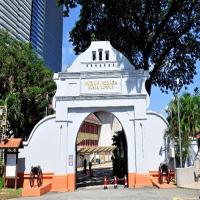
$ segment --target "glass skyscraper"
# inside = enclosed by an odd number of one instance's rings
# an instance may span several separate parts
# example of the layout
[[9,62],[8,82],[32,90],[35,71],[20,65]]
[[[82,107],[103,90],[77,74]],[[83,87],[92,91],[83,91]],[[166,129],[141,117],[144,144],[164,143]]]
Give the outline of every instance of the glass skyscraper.
[[18,39],[30,41],[31,18],[32,6],[32,0],[0,0],[0,28],[4,28],[6,30],[11,33],[12,36]]
[[[45,20],[44,39],[44,58],[46,59],[46,63],[49,67],[51,64],[51,68],[54,72],[58,72],[61,71],[62,65],[62,43],[63,23],[63,7],[59,7],[59,9],[56,5],[56,0],[46,0],[45,9]],[[60,67],[58,69],[57,65],[58,66]]]
[[62,38],[63,22],[62,7],[57,8],[55,0],[0,0],[0,28],[4,28],[9,32],[16,38],[21,40],[30,41],[33,47],[39,56],[44,59],[45,63],[52,71],[56,72],[61,71],[62,59]]
[[45,1],[43,0],[33,0],[32,3],[32,13],[31,26],[31,30],[30,39],[33,47],[39,55],[43,57],[44,38],[44,33],[45,15]]

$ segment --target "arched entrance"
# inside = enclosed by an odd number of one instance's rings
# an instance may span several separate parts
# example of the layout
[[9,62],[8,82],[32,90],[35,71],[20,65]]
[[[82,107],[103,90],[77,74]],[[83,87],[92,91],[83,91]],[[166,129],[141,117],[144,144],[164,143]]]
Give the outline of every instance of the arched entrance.
[[85,187],[90,186],[103,185],[103,180],[105,176],[108,178],[109,182],[113,182],[113,175],[117,176],[119,179],[119,184],[123,184],[123,179],[126,174],[126,177],[128,172],[127,165],[127,143],[126,138],[123,127],[117,118],[111,113],[103,111],[97,111],[88,115],[81,125],[78,132],[76,142],[76,187]]
[[[100,110],[100,109],[94,108],[74,108],[68,110],[68,116],[72,119],[73,123],[69,122],[68,125],[67,145],[68,160],[67,164],[68,174],[68,182],[72,183],[70,190],[75,190],[76,186],[76,164],[70,163],[70,160],[72,156],[74,158],[74,162],[76,162],[76,157],[77,151],[76,153],[77,136],[80,128],[83,123],[83,122],[90,114],[91,113],[97,113],[96,110]],[[134,135],[134,124],[130,117],[133,116],[134,111],[133,107],[106,107],[101,109],[105,112],[110,113],[118,119],[123,128],[124,131],[126,136],[127,146],[127,154],[130,155],[134,155],[135,148]],[[134,187],[134,181],[133,177],[135,172],[135,165],[134,156],[132,156],[127,160],[129,183],[129,187]]]

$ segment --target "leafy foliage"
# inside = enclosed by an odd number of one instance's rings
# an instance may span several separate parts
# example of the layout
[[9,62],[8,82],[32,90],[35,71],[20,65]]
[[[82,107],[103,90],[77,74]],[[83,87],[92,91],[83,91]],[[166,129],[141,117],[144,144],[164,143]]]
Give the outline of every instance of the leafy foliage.
[[4,184],[4,182],[3,177],[0,177],[0,189],[3,188]]
[[123,176],[127,175],[128,170],[127,165],[127,144],[124,131],[122,131],[124,130],[116,132],[113,136],[113,145],[116,146],[116,147],[113,152],[112,163],[113,161],[113,175],[115,175],[119,177],[120,178],[125,177]]
[[[7,105],[8,113],[7,120],[8,118],[9,125],[7,134],[11,134],[13,133],[15,137],[21,137],[25,140],[27,138],[35,124],[45,115],[45,110],[48,105],[50,106],[51,104],[50,100],[54,94],[55,88],[55,84],[52,78],[52,73],[49,69],[44,66],[44,62],[39,58],[33,50],[30,44],[16,40],[10,36],[6,31],[0,30],[0,97],[0,103],[5,105]],[[49,97],[47,100],[47,94]]]
[[[185,160],[188,154],[188,150],[191,140],[192,139],[196,137],[196,135],[200,133],[200,125],[199,121],[200,117],[200,96],[199,94],[195,92],[198,89],[195,89],[194,94],[194,95],[188,94],[190,93],[185,93],[179,98],[180,102],[180,127],[181,131],[182,147],[183,161]],[[175,99],[170,102],[168,109],[168,115],[167,119],[169,123],[169,128],[167,132],[168,135],[178,144],[179,140],[178,133],[178,114],[177,99]],[[179,155],[179,149],[177,149],[176,156],[178,159]]]
[[[2,160],[0,158],[0,180],[2,176],[3,178],[4,168],[4,164]],[[1,179],[0,181],[0,189],[1,187]]]
[[176,78],[180,77],[180,86],[187,85],[191,83],[194,75],[196,74],[196,62],[200,57],[200,4],[199,0],[138,0],[131,1],[127,0],[87,0],[57,0],[57,5],[65,5],[64,16],[69,16],[70,9],[80,6],[81,10],[79,19],[70,33],[70,41],[74,44],[74,49],[77,54],[87,49],[94,37],[99,40],[109,40],[114,47],[123,53],[136,68],[141,68],[145,70],[150,70],[150,76],[145,85],[150,95],[152,84],[159,86],[162,91],[173,90],[176,86]]

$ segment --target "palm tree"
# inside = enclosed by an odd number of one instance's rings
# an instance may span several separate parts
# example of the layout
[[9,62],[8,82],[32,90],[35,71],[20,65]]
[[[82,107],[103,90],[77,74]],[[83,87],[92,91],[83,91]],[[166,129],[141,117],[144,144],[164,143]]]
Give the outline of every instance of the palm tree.
[[[181,137],[183,164],[184,164],[189,152],[189,147],[191,143],[191,139],[192,141],[200,131],[200,121],[199,123],[200,115],[200,96],[198,92],[192,95],[189,93],[185,93],[181,96],[179,100],[180,102],[180,119]],[[177,104],[177,99],[175,99],[170,102],[168,109],[169,110],[167,119],[169,123],[169,127],[166,133],[172,139],[178,144],[178,138],[179,140],[178,133],[178,121],[177,117],[178,113]],[[176,153],[176,158],[179,158],[179,147],[177,144]],[[178,164],[180,159],[176,159]]]

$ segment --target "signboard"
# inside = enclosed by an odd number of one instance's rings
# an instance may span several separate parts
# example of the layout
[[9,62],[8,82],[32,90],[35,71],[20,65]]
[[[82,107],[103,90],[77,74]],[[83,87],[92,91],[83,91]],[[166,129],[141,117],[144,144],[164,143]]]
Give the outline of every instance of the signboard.
[[17,157],[16,156],[18,155],[14,154],[7,154],[7,158],[6,169],[6,177],[15,177],[16,175],[16,161]]
[[69,155],[68,158],[68,164],[69,166],[73,166],[73,155]]
[[81,79],[81,93],[84,94],[97,94],[114,93],[121,93],[121,79],[119,78],[99,78],[97,79]]

